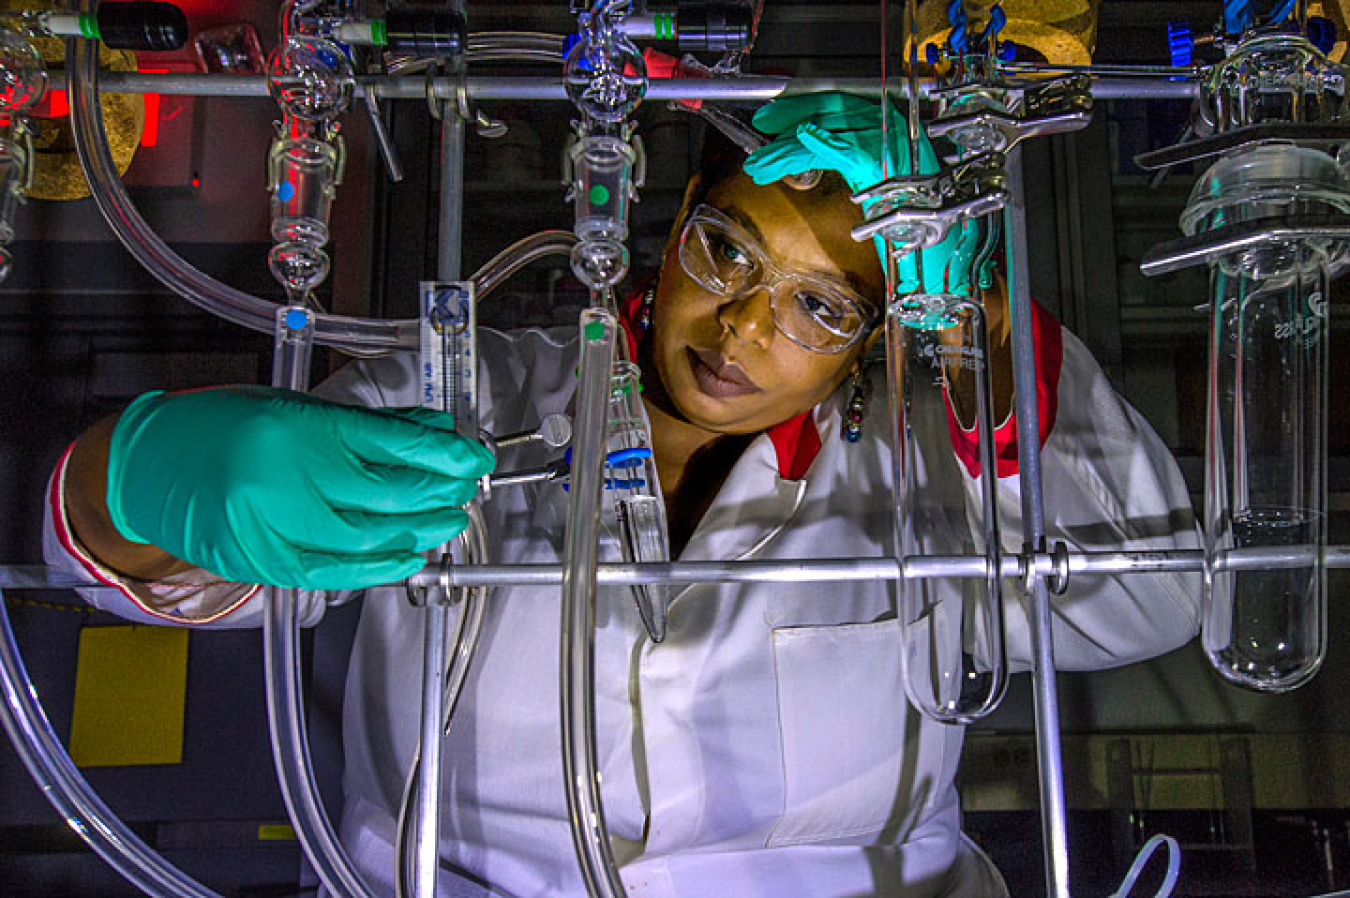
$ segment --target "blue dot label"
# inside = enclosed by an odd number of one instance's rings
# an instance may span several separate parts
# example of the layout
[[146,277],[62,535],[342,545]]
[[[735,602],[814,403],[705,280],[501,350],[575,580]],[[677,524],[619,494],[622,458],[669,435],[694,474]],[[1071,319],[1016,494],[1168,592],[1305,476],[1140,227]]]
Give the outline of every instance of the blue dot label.
[[304,330],[310,323],[310,317],[308,313],[299,309],[292,309],[285,314],[285,323],[288,328],[295,331]]
[[283,182],[278,185],[276,193],[278,200],[282,202],[288,202],[294,197],[295,193],[294,185],[288,182]]

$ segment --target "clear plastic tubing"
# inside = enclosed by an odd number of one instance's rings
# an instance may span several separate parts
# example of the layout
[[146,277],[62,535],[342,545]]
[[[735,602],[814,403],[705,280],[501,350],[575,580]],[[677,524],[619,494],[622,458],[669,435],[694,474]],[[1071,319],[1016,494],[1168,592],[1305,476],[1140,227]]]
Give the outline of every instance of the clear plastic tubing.
[[[70,74],[72,120],[77,151],[98,207],[116,236],[136,259],[162,283],[192,303],[224,319],[259,332],[272,333],[276,304],[235,289],[203,274],[177,255],[147,224],[132,204],[115,170],[103,133],[102,111],[97,99],[97,43],[81,40],[67,41],[67,58],[76,60]],[[378,320],[319,314],[315,316],[315,343],[354,349],[416,349],[419,341],[417,320]],[[532,236],[522,256],[506,251],[498,256],[499,268],[489,263],[474,278],[489,278],[494,286],[532,259],[560,252],[569,253],[576,239],[567,233],[554,231]],[[480,298],[487,295],[491,288],[480,284]]]
[[48,721],[25,669],[3,600],[0,596],[0,686],[4,700],[0,707],[0,721],[22,762],[47,799],[68,824],[107,864],[145,894],[162,898],[220,898],[217,894],[178,870],[136,836],[99,798],[72,762]]
[[608,311],[592,308],[581,312],[581,360],[573,443],[573,459],[563,554],[562,619],[560,657],[563,768],[571,831],[585,886],[591,898],[623,898],[625,893],[611,849],[601,801],[596,748],[596,726],[594,706],[594,636],[598,539],[606,447],[606,421],[618,323]]
[[[905,578],[900,585],[904,685],[909,702],[925,716],[943,723],[968,723],[990,714],[1000,703],[1007,686],[1007,661],[1004,635],[1001,534],[998,522],[997,481],[986,316],[981,302],[971,298],[945,294],[925,297],[933,319],[955,322],[943,331],[920,330],[903,323],[912,310],[913,296],[893,302],[886,321],[887,358],[892,407],[894,483],[899,552],[902,557],[977,553],[981,548],[970,544],[965,492],[959,485],[963,480],[950,453],[947,420],[958,412],[973,397],[974,411],[980,464],[979,481],[985,574],[983,582]],[[936,470],[945,464],[954,467],[951,471]]]
[[[298,590],[277,588],[266,591],[263,636],[268,719],[274,763],[285,804],[300,843],[327,890],[342,898],[374,898],[341,845],[324,810],[313,771],[304,718],[304,701],[299,642]],[[275,328],[273,386],[303,392],[308,387],[315,314],[301,306],[274,308]]]

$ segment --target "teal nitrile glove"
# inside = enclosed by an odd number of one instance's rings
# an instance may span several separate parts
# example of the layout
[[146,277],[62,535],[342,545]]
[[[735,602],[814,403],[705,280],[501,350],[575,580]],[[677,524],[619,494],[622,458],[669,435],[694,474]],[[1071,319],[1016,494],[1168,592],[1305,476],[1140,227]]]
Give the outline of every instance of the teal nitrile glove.
[[181,559],[231,580],[313,589],[356,588],[403,579],[423,568],[422,553],[462,533],[469,521],[460,507],[475,498],[479,481],[495,464],[489,450],[454,433],[451,415],[426,409],[393,410],[343,406],[310,395],[266,387],[234,387],[179,394],[149,393],[134,400],[122,414],[114,430],[109,451],[107,505],[113,524],[126,539],[152,544]]
[[[882,145],[882,105],[875,100],[836,91],[779,98],[761,108],[753,117],[755,127],[776,139],[748,156],[743,169],[758,184],[766,184],[813,169],[826,169],[838,172],[854,192],[875,186],[883,180],[883,158],[887,175],[894,176],[911,173],[907,118],[890,106],[885,156]],[[979,241],[962,238],[968,225],[954,229],[936,246],[923,251],[924,284],[919,284],[914,253],[897,259],[897,293],[969,292],[969,265]],[[932,174],[941,168],[927,136],[921,134],[919,153],[919,174]],[[883,239],[873,238],[884,267],[886,250]]]

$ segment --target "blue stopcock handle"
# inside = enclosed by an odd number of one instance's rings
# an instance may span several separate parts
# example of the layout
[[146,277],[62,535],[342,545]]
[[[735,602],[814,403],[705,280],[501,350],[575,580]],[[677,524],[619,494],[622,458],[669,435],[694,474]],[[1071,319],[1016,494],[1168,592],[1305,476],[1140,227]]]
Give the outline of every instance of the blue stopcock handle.
[[1188,23],[1184,21],[1174,21],[1167,24],[1168,41],[1171,63],[1175,67],[1190,67],[1193,61],[1194,39]]
[[[641,467],[644,462],[652,457],[652,451],[647,448],[630,448],[607,453],[605,462],[607,467],[616,471]],[[607,477],[604,483],[605,489],[634,489],[646,487],[646,481],[641,479],[620,479]],[[572,451],[569,446],[564,455],[564,459],[569,469],[572,459]],[[568,491],[569,484],[564,481],[563,490]]]

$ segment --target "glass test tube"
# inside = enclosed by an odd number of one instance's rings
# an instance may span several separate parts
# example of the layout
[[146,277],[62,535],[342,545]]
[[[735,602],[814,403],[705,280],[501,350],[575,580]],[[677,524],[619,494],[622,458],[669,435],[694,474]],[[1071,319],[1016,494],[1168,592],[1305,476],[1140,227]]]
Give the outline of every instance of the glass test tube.
[[[615,363],[611,383],[607,484],[614,498],[624,559],[630,562],[667,562],[671,560],[664,502],[660,492],[644,408],[640,397],[641,375],[638,365],[621,359]],[[654,642],[662,642],[665,637],[670,588],[665,585],[652,584],[631,587],[644,626]]]
[[[982,281],[991,241],[997,240],[997,230],[986,222],[966,223],[941,272],[925,272],[920,247],[934,238],[908,225],[882,234],[887,248],[888,285],[894,290],[900,259],[917,252],[918,291],[893,296],[887,310],[887,364],[893,421],[892,450],[898,547],[901,556],[984,553],[988,572],[982,582],[905,579],[901,582],[902,659],[906,669],[906,694],[916,709],[938,722],[965,723],[990,714],[1002,699],[1008,679],[1003,620],[1002,551],[998,512],[988,332],[984,307],[972,284]],[[953,453],[950,427],[974,432],[980,466],[975,501],[981,506],[978,545],[968,514],[964,475]],[[868,193],[867,217],[877,218],[916,199],[905,186]],[[926,292],[928,283],[941,284],[947,292]]]
[[[895,303],[886,321],[888,367],[893,407],[895,484],[899,549],[901,556],[985,554],[987,566],[984,580],[906,579],[901,582],[902,658],[907,696],[916,710],[941,723],[967,723],[991,713],[1002,699],[1007,683],[1001,568],[1001,540],[997,517],[996,475],[985,312],[979,301],[969,297],[929,296],[929,306],[941,304],[940,317],[955,322],[941,331],[921,330],[904,324],[906,313]],[[982,511],[979,539],[968,520],[965,478],[952,451],[950,427],[977,431],[980,469],[976,484]]]
[[[1296,243],[1225,258],[1211,267],[1212,313],[1207,422],[1205,520],[1206,565],[1203,645],[1211,662],[1224,678],[1256,690],[1280,692],[1295,688],[1314,676],[1324,657],[1326,634],[1326,587],[1323,557],[1326,541],[1326,422],[1327,352],[1329,335],[1327,254],[1324,248]],[[1265,550],[1267,570],[1234,569],[1249,550]]]

